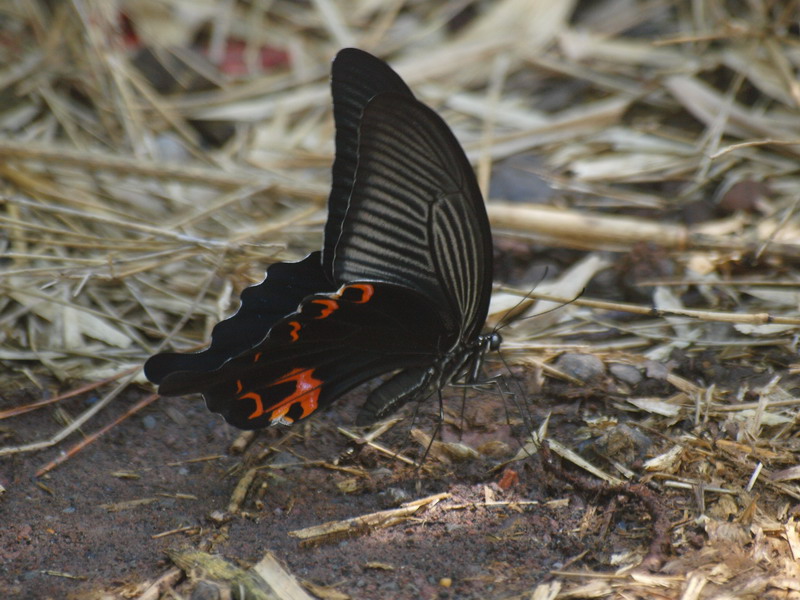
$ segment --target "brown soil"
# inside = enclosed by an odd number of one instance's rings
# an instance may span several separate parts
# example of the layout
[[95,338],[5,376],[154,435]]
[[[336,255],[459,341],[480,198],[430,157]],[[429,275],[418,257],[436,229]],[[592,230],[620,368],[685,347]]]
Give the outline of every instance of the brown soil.
[[[355,490],[341,491],[340,484],[354,479],[351,473],[311,461],[332,462],[349,447],[345,438],[336,433],[336,425],[348,426],[361,395],[356,393],[303,428],[261,431],[244,455],[234,456],[227,451],[238,432],[207,411],[197,399],[163,399],[125,422],[42,479],[33,478],[34,472],[63,449],[11,456],[0,463],[0,482],[7,490],[0,506],[0,520],[5,524],[0,539],[0,574],[10,598],[61,598],[95,591],[136,592],[169,568],[164,550],[206,542],[212,551],[235,561],[257,562],[267,549],[273,551],[299,579],[338,588],[353,598],[487,598],[522,592],[547,579],[549,571],[572,565],[607,567],[612,555],[627,551],[644,552],[651,536],[649,515],[637,504],[606,514],[610,507],[605,499],[583,497],[544,473],[537,457],[513,464],[518,482],[508,472],[501,488],[502,471],[488,472],[492,462],[480,460],[445,466],[430,457],[422,472],[366,448],[341,466],[364,470],[366,477],[355,477]],[[288,531],[383,510],[400,502],[446,491],[453,495],[432,510],[402,524],[314,547],[301,547]],[[513,440],[508,427],[486,425],[497,421],[503,404],[491,394],[469,400],[466,440],[473,446],[492,439]],[[258,464],[278,466],[261,470],[240,513],[221,526],[208,519],[212,511],[224,511],[245,464],[254,465],[265,454]],[[16,418],[13,430],[5,429],[5,443],[38,439],[57,429],[49,410]],[[567,434],[578,403],[545,407],[555,411],[550,430]],[[419,455],[406,434],[410,420],[381,442]],[[100,416],[109,422],[145,393],[133,390]],[[503,501],[534,500],[540,504],[484,506],[486,498]],[[77,411],[91,398],[82,398],[62,408]],[[164,532],[188,527],[188,532],[156,537]],[[458,393],[450,402],[457,411]]]

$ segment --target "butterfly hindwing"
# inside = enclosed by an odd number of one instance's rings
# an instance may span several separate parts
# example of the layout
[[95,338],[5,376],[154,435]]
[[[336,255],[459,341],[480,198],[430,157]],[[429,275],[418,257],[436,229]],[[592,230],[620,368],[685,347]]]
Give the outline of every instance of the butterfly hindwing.
[[[173,395],[197,392],[202,393],[210,410],[222,414],[229,423],[244,429],[260,428],[277,423],[288,424],[307,417],[319,408],[326,406],[346,391],[387,371],[431,363],[441,351],[452,343],[433,305],[423,296],[410,289],[382,283],[359,282],[349,284],[333,294],[318,294],[304,299],[299,310],[276,323],[265,340],[253,349],[225,363],[221,368],[208,373],[178,372],[168,375],[161,383],[162,394]],[[420,325],[409,332],[407,323],[413,319]]]
[[288,314],[296,310],[302,300],[309,295],[335,289],[324,274],[321,266],[320,251],[309,254],[303,261],[276,263],[268,268],[266,277],[260,284],[246,288],[241,295],[240,309],[231,317],[218,323],[213,329],[211,346],[202,352],[190,354],[176,353],[161,353],[150,358],[145,364],[145,374],[150,381],[160,383],[170,373],[180,371],[199,373],[215,371],[227,361],[249,350],[264,340],[274,324]]

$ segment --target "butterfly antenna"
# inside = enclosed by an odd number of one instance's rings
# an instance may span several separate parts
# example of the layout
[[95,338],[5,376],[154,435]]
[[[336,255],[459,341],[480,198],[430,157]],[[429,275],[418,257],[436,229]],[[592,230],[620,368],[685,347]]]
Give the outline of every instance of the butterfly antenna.
[[467,394],[468,387],[464,386],[462,389],[462,396],[460,413],[459,436],[459,441],[461,441],[463,437],[463,433],[466,425],[465,410],[466,406]]
[[534,293],[533,290],[527,293],[520,302],[507,312],[505,316],[501,318],[494,330],[496,332],[503,328],[508,326],[513,323],[519,322],[539,317],[561,309],[575,302],[583,296],[585,292],[585,288],[583,288],[575,297],[557,306],[548,309],[542,312],[518,318],[508,318],[508,316],[513,310]]
[[[508,360],[498,348],[497,354],[509,375],[513,380],[519,394],[518,396],[506,387],[505,390],[511,397],[515,399],[514,402],[523,418],[525,429],[529,432],[533,432],[533,419],[528,408],[529,404],[527,400],[527,396],[521,384],[517,378],[513,377]],[[578,300],[585,293],[585,287],[581,292],[572,299],[565,303],[548,309],[542,312],[524,317],[514,318],[510,316],[520,305],[531,297],[535,290],[528,291],[523,298],[502,317],[493,331],[497,334],[502,329],[514,323],[542,316],[563,308]],[[502,396],[503,394],[502,388],[498,386]],[[521,403],[516,400],[516,398],[522,398]]]
[[[421,488],[421,482],[420,473],[424,465],[443,420],[443,402],[440,390],[439,393],[440,417],[422,456],[415,461],[415,474],[417,478],[416,488],[418,492]],[[420,410],[423,405],[427,404],[427,400],[431,397],[432,392],[416,400],[409,427],[409,437],[420,414]]]
[[493,334],[499,332],[500,330],[516,320],[512,317],[523,304],[530,299],[537,286],[546,278],[549,268],[545,266],[544,271],[539,279],[534,284],[530,290],[523,296],[520,299],[515,305],[508,309],[504,315],[502,316],[493,330]]

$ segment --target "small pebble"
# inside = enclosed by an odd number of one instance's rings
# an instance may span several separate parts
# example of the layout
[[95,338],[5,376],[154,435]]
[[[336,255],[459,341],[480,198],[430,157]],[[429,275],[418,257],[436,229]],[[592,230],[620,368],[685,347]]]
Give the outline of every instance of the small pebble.
[[197,582],[195,589],[191,592],[190,600],[219,600],[223,598],[223,592],[219,585],[215,583],[201,580]]
[[641,382],[643,378],[639,370],[635,366],[619,363],[614,363],[609,366],[610,373],[621,381],[630,385],[635,385]]
[[646,367],[646,371],[647,377],[659,380],[665,380],[670,372],[668,366],[662,363],[655,361],[648,361]]
[[370,476],[374,479],[383,478],[390,478],[394,476],[393,472],[387,468],[383,467],[379,467],[374,469],[370,472]]
[[269,463],[275,466],[280,466],[294,464],[298,462],[298,459],[291,454],[287,452],[280,452],[274,455]]
[[595,441],[595,446],[604,454],[626,465],[632,465],[634,461],[642,459],[652,444],[652,440],[640,431],[623,423],[609,429]]
[[448,588],[452,586],[452,579],[448,577],[440,578],[439,585],[443,587]]
[[172,134],[163,134],[156,137],[154,146],[159,160],[176,163],[185,162],[189,156],[182,141]]
[[219,510],[213,510],[207,517],[208,520],[217,525],[221,525],[231,520],[234,517],[225,511]]
[[602,361],[595,356],[587,354],[571,353],[565,353],[558,358],[555,366],[563,372],[584,382],[588,382],[601,377],[605,374],[605,367]]
[[386,499],[387,505],[392,506],[398,506],[401,504],[410,500],[410,495],[404,489],[396,487],[390,487],[385,492],[384,496]]

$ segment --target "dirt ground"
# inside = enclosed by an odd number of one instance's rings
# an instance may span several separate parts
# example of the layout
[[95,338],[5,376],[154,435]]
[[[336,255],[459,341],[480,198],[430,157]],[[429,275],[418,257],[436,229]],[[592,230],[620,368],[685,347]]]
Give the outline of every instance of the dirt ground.
[[[91,592],[111,592],[130,597],[168,568],[164,550],[207,543],[210,550],[231,559],[256,562],[268,549],[275,553],[298,578],[340,590],[352,598],[471,598],[504,597],[531,589],[552,571],[580,566],[609,567],[615,555],[645,552],[651,533],[648,513],[638,503],[613,511],[605,498],[587,498],[545,474],[537,457],[510,465],[518,480],[507,471],[488,472],[493,462],[481,459],[446,465],[430,457],[426,463],[432,472],[421,471],[366,448],[336,470],[330,464],[349,447],[346,438],[336,433],[337,425],[347,426],[362,395],[357,392],[287,438],[283,429],[261,431],[244,455],[232,455],[228,449],[239,433],[192,398],[163,399],[122,424],[40,480],[32,474],[62,449],[13,456],[0,462],[0,482],[7,489],[0,507],[0,520],[6,525],[0,543],[0,576],[6,583],[5,598],[93,597]],[[397,526],[369,531],[350,539],[302,548],[288,531],[386,509],[402,502],[446,491],[452,496],[430,511]],[[469,401],[464,440],[475,446],[489,440],[516,444],[507,426],[490,425],[504,406],[494,395],[484,394]],[[225,510],[245,463],[255,465],[258,454],[267,456],[257,463],[274,467],[261,470],[241,511],[223,524],[213,524],[208,515]],[[57,427],[49,410],[23,416],[2,432],[6,443],[37,438]],[[548,409],[555,411],[550,426],[556,437],[570,436],[580,402],[538,405],[537,419]],[[418,455],[420,447],[407,438],[409,418],[392,437],[390,445]],[[146,393],[133,390],[102,415],[107,422]],[[66,412],[79,409],[92,398],[79,398],[63,407]],[[670,514],[679,514],[684,497],[671,498]],[[448,406],[458,411],[458,393]],[[486,500],[510,502],[486,507]],[[14,401],[21,402],[27,394],[18,393]],[[160,535],[184,527],[181,533]],[[353,468],[364,474],[353,478]]]

